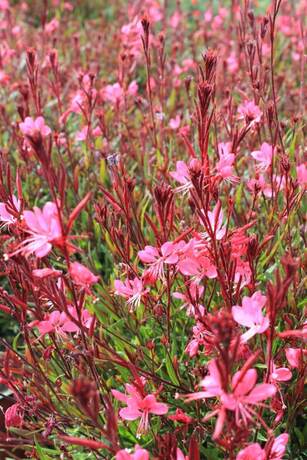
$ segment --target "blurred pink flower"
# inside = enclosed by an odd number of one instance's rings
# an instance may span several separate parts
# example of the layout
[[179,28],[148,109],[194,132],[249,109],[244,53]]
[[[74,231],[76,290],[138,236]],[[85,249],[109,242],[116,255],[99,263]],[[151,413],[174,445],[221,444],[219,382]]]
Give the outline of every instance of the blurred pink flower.
[[45,25],[45,30],[47,34],[52,34],[58,30],[60,25],[58,20],[55,18],[52,19],[52,20]]
[[265,332],[269,326],[269,319],[267,316],[263,316],[262,309],[267,301],[266,296],[262,295],[260,291],[256,291],[251,297],[244,296],[242,303],[242,307],[238,306],[232,306],[232,314],[235,321],[239,324],[249,328],[247,332],[242,335],[242,341],[246,342],[256,334]]
[[208,363],[208,368],[209,374],[201,381],[199,385],[204,388],[204,391],[201,391],[185,395],[184,399],[188,402],[200,399],[216,397],[220,397],[224,392],[222,386],[222,381],[220,372],[215,358]]
[[290,366],[294,368],[300,368],[303,362],[303,359],[306,354],[307,357],[307,350],[300,348],[286,348],[285,353],[286,353],[286,357]]
[[123,282],[119,280],[114,280],[115,294],[122,296],[127,299],[127,302],[131,309],[132,310],[140,305],[141,299],[149,292],[147,288],[146,290],[143,285],[143,281],[136,277],[133,279],[127,279]]
[[[213,211],[209,211],[205,214],[203,210],[202,212],[206,215],[211,231],[209,235],[206,231],[202,236],[205,238],[209,238],[210,239],[212,238],[211,233],[212,233],[216,240],[220,240],[225,236],[226,232],[226,225],[223,225],[223,220],[224,216],[223,211],[219,202],[218,202],[213,209]],[[203,225],[203,221],[200,217],[200,221]]]
[[244,102],[238,107],[239,119],[245,120],[246,124],[251,127],[252,126],[256,123],[260,122],[262,116],[262,112],[259,108],[253,101],[248,101],[248,100]]
[[81,264],[77,262],[73,262],[70,266],[70,275],[73,281],[78,285],[86,289],[87,290],[92,286],[90,285],[96,284],[99,280],[99,276],[95,276],[88,268]]
[[259,443],[254,443],[249,445],[238,453],[236,457],[236,460],[265,460],[266,456],[265,452],[261,447]]
[[173,297],[181,300],[184,302],[181,308],[186,308],[187,314],[192,316],[203,315],[205,311],[204,307],[199,304],[198,300],[202,295],[204,291],[204,287],[192,282],[188,287],[186,293],[177,292],[173,292]]
[[135,452],[133,453],[129,450],[125,449],[121,450],[116,453],[115,460],[149,460],[149,455],[148,451],[136,445],[135,448]]
[[6,408],[5,415],[5,423],[6,429],[8,429],[12,427],[17,428],[21,428],[23,424],[24,416],[24,412],[22,408],[19,403],[15,403],[7,409]]
[[41,269],[36,269],[32,270],[32,275],[36,278],[42,279],[47,278],[59,278],[57,277],[61,276],[62,272],[61,270],[57,270],[52,268],[45,268]]
[[176,117],[175,118],[171,118],[169,122],[169,127],[173,130],[177,130],[180,126],[181,120],[180,115],[176,115]]
[[265,171],[271,166],[273,157],[273,147],[269,144],[265,142],[261,144],[261,149],[258,151],[253,151],[251,154],[254,159],[259,162],[259,169],[263,171]]
[[290,380],[292,377],[292,373],[288,368],[284,367],[277,368],[273,362],[272,371],[270,375],[270,381],[274,383],[275,382],[282,382]]
[[286,433],[282,433],[284,434],[279,435],[274,441],[271,449],[269,455],[268,460],[282,460],[283,457],[286,452],[286,447],[289,439],[289,435]]
[[192,183],[191,182],[189,169],[186,163],[185,162],[180,160],[176,162],[176,170],[170,172],[171,177],[181,184],[183,185],[174,189],[178,192],[182,192],[180,191],[186,192],[192,187]]
[[307,184],[307,169],[305,164],[303,163],[296,167],[297,179],[298,183],[303,186]]
[[45,124],[45,120],[41,115],[34,120],[30,117],[26,117],[24,121],[20,123],[19,124],[20,129],[23,134],[28,137],[33,138],[37,137],[39,135],[42,137],[46,137],[51,134],[51,129]]
[[[0,202],[0,222],[4,222],[3,223],[0,227],[0,228],[5,226],[6,225],[10,225],[15,223],[16,222],[16,218],[9,210],[10,208],[9,203]],[[13,204],[15,208],[18,213],[20,210],[20,203],[18,199],[13,195],[12,198]],[[13,208],[12,212],[15,210]]]
[[231,143],[219,143],[218,146],[219,160],[216,165],[216,170],[218,174],[223,178],[221,179],[227,180],[231,182],[237,182],[239,178],[234,175],[233,165],[235,160],[235,155],[230,152]]

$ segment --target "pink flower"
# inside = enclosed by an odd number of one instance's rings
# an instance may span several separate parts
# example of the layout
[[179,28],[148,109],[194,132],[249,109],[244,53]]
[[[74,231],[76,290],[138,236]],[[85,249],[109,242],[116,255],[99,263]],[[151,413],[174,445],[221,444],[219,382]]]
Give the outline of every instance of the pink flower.
[[44,268],[42,269],[36,269],[32,270],[32,275],[36,278],[42,279],[49,278],[57,278],[62,275],[62,271],[51,268]]
[[173,130],[177,130],[180,126],[181,120],[180,115],[178,115],[174,118],[170,119],[169,123],[169,127]]
[[274,383],[275,382],[282,382],[290,380],[292,377],[292,373],[288,368],[284,367],[276,368],[275,364],[273,362],[272,371],[270,376],[270,380]]
[[285,349],[286,357],[291,367],[296,368],[300,368],[303,362],[303,359],[306,354],[307,357],[307,350],[304,350],[300,348],[288,348],[286,350]]
[[185,396],[186,401],[189,402],[195,400],[206,398],[219,397],[224,393],[222,385],[221,375],[216,360],[211,360],[208,364],[208,368],[209,374],[200,382],[200,386],[204,388],[204,391],[197,392],[189,394]]
[[267,316],[263,316],[262,309],[266,302],[266,296],[263,296],[260,291],[256,291],[251,297],[243,297],[242,306],[243,307],[237,306],[232,307],[232,314],[235,321],[239,324],[249,328],[247,332],[242,335],[242,341],[245,342],[247,341],[256,334],[265,332],[269,326],[269,319]]
[[148,289],[144,289],[143,283],[141,279],[135,277],[133,280],[127,279],[123,282],[119,280],[114,280],[115,294],[122,296],[129,300],[126,302],[130,305],[131,311],[139,306],[142,298],[148,293]]
[[36,326],[39,331],[41,336],[52,333],[56,333],[60,336],[65,337],[66,333],[71,332],[79,332],[79,327],[67,317],[66,313],[56,310],[45,316],[45,320],[31,323],[31,325]]
[[236,457],[236,460],[265,460],[266,456],[265,452],[258,443],[255,443],[248,445],[245,449],[241,450]]
[[237,182],[238,178],[233,174],[233,164],[235,159],[235,155],[230,152],[231,143],[219,143],[218,146],[219,160],[216,166],[216,170],[219,175],[225,180],[229,180],[231,182]]
[[235,412],[236,425],[240,426],[240,421],[241,419],[246,426],[250,419],[251,421],[254,411],[249,407],[253,405],[261,406],[263,401],[275,395],[276,391],[276,387],[271,384],[263,383],[256,386],[257,377],[257,373],[255,369],[250,369],[243,374],[241,370],[235,373],[232,379],[232,389],[231,393],[223,393],[221,397],[221,401],[225,408]]
[[[219,202],[215,205],[213,211],[209,211],[205,214],[203,210],[202,212],[206,215],[209,225],[211,231],[209,235],[206,231],[203,235],[204,238],[210,238],[211,240],[211,233],[213,234],[216,240],[221,240],[224,236],[226,232],[226,225],[223,225],[223,211]],[[200,219],[201,223],[203,223],[203,219]]]
[[99,276],[95,276],[88,268],[81,264],[77,262],[73,262],[70,267],[70,275],[73,281],[78,285],[86,289],[87,290],[92,286],[90,285],[96,284],[99,280]]
[[254,159],[259,162],[259,169],[263,171],[265,171],[271,166],[273,157],[273,147],[269,144],[265,142],[261,145],[261,147],[260,151],[253,151],[251,154]]
[[262,113],[258,106],[252,101],[245,101],[238,107],[239,119],[244,119],[246,123],[249,127],[253,126],[255,123],[259,123],[261,119],[262,115]]
[[138,255],[140,259],[143,263],[150,264],[150,272],[155,279],[164,279],[164,264],[171,265],[177,263],[178,259],[178,255],[176,251],[176,245],[171,242],[165,242],[161,247],[159,251],[156,247],[147,245],[144,250],[139,251]]
[[45,29],[46,33],[51,34],[52,34],[58,30],[60,25],[58,20],[55,18],[52,19],[52,20],[45,25]]
[[24,121],[24,122],[19,123],[19,127],[22,132],[26,137],[35,138],[39,136],[44,137],[46,137],[51,134],[51,129],[46,125],[43,117],[39,116],[34,120],[30,117],[26,117]]
[[[47,334],[55,333],[64,338],[67,333],[78,333],[80,329],[77,323],[80,319],[76,310],[73,306],[69,306],[68,309],[69,315],[63,312],[56,310],[52,312],[45,315],[45,319],[42,321],[34,321],[29,325],[33,327],[37,327],[42,337]],[[81,313],[81,323],[85,328],[89,329],[91,325],[94,318],[86,309],[83,309]]]
[[134,420],[141,418],[138,429],[138,434],[140,434],[147,431],[149,422],[149,414],[160,415],[165,415],[168,411],[168,407],[166,404],[157,402],[156,398],[153,394],[145,395],[144,397],[136,387],[136,386],[129,384],[124,385],[128,394],[124,394],[116,390],[112,390],[113,396],[120,401],[128,405],[119,411],[120,417],[125,420]]
[[189,456],[185,456],[183,452],[177,447],[176,454],[176,460],[189,460]]
[[60,222],[59,223],[58,211],[55,203],[51,202],[47,202],[44,206],[42,210],[36,207],[34,207],[33,211],[24,211],[23,216],[28,229],[28,233],[30,233],[30,237],[26,238],[21,244],[19,249],[14,254],[21,252],[23,255],[28,256],[34,252],[36,256],[40,258],[46,256],[50,251],[54,242],[61,238],[62,234]]
[[307,169],[305,164],[301,164],[296,167],[297,179],[298,183],[303,186],[306,185],[307,181]]
[[19,403],[15,403],[7,409],[6,408],[5,415],[5,425],[8,430],[11,427],[17,428],[21,428],[23,424],[24,416],[24,412],[22,408]]
[[174,298],[182,300],[184,303],[181,308],[187,308],[187,314],[192,316],[196,315],[203,315],[205,310],[203,306],[198,303],[199,298],[201,297],[204,291],[204,287],[199,285],[195,283],[191,283],[188,287],[187,293],[175,292],[172,294]]
[[86,140],[88,136],[88,126],[84,126],[81,130],[76,132],[75,136],[75,140],[78,142],[82,142]]
[[135,452],[130,454],[129,450],[125,449],[118,451],[115,457],[115,460],[149,460],[149,455],[148,451],[136,445],[135,448]]
[[176,188],[176,191],[179,192],[184,191],[182,192],[187,192],[192,186],[189,169],[187,165],[184,161],[177,161],[176,164],[176,170],[171,172],[170,173],[171,177],[173,178],[183,186],[181,186]]
[[289,436],[287,433],[284,433],[280,435],[274,440],[268,459],[269,460],[282,460],[283,457],[286,451],[286,447],[288,442]]
[[[11,213],[14,211],[12,208],[12,212],[10,212],[10,207],[9,203],[0,202],[0,221],[3,222],[2,228],[6,225],[8,226],[13,224],[16,222],[16,218],[14,214]],[[14,207],[17,212],[21,211],[20,210],[20,203],[18,199],[14,196],[12,196],[12,199]]]

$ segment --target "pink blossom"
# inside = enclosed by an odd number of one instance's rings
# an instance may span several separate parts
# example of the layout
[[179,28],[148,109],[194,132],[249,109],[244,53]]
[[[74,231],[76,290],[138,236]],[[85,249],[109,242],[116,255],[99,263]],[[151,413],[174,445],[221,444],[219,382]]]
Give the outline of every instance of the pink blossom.
[[99,280],[99,276],[95,276],[88,268],[81,264],[77,262],[73,262],[70,266],[70,275],[73,281],[78,285],[86,289],[87,290],[94,284],[96,284]]
[[60,239],[62,235],[61,226],[59,220],[57,207],[55,203],[51,202],[47,202],[44,206],[42,210],[36,207],[34,207],[33,211],[24,211],[23,216],[28,229],[27,230],[30,236],[23,241],[15,253],[21,252],[23,255],[28,256],[34,252],[36,256],[40,258],[46,256],[52,248],[53,243]]
[[[106,85],[104,89],[103,89],[101,93],[103,98],[114,105],[120,106],[123,103],[125,95],[125,92],[122,86],[117,82],[118,83]],[[138,90],[138,86],[136,81],[132,81],[129,85],[126,92],[127,95],[134,96],[136,95]]]
[[189,394],[185,396],[186,401],[188,402],[200,399],[216,397],[220,397],[224,392],[222,386],[222,381],[220,372],[216,360],[211,360],[208,364],[208,368],[209,374],[200,382],[200,386],[204,388],[204,391],[197,392]]
[[253,151],[251,154],[254,159],[259,162],[259,169],[263,171],[265,171],[271,166],[273,157],[273,147],[269,144],[265,142],[261,144],[261,149],[258,151]]
[[0,0],[0,10],[5,11],[5,10],[9,10],[10,6],[9,5],[9,1],[7,0]]
[[45,25],[45,29],[46,33],[51,34],[52,34],[58,30],[60,25],[58,20],[55,18],[52,19],[52,20]]
[[300,368],[303,362],[303,359],[306,354],[307,357],[307,350],[306,350],[299,348],[286,348],[285,353],[286,353],[286,357],[288,361],[290,366],[294,368]]
[[81,130],[76,132],[75,136],[75,140],[78,142],[81,142],[86,140],[88,136],[88,126],[83,126]]
[[232,307],[232,314],[235,321],[239,324],[249,328],[247,332],[242,335],[242,341],[245,342],[247,341],[256,334],[265,332],[269,326],[269,319],[267,316],[263,316],[262,309],[266,302],[266,296],[262,295],[260,291],[256,291],[251,297],[244,296],[242,303],[242,307],[238,306]]
[[181,120],[180,115],[178,115],[174,118],[170,119],[169,124],[170,128],[173,130],[177,130],[180,126]]
[[173,178],[183,186],[181,186],[176,188],[176,191],[179,192],[184,191],[182,192],[187,192],[192,186],[189,169],[186,163],[185,162],[180,160],[176,162],[176,170],[171,172],[170,173],[171,177]]
[[289,436],[287,433],[284,433],[280,435],[274,440],[268,459],[269,460],[282,460],[283,457],[286,452],[286,447],[288,442]]
[[51,129],[45,124],[45,120],[41,115],[34,120],[30,117],[26,117],[24,121],[20,123],[19,124],[20,129],[23,134],[28,137],[32,138],[36,138],[37,136],[46,137],[51,134]]
[[272,371],[270,376],[270,380],[274,383],[275,382],[284,382],[290,380],[292,377],[292,373],[288,368],[284,367],[277,368],[273,362],[272,369]]
[[[209,235],[206,231],[203,235],[204,238],[212,238],[211,233],[215,238],[216,240],[220,240],[225,236],[226,232],[226,225],[223,225],[223,219],[224,215],[220,203],[217,203],[214,208],[213,211],[207,211],[207,213],[206,214],[203,210],[202,212],[206,215],[210,229],[210,233]],[[201,223],[203,223],[203,219],[200,219]]]
[[182,300],[184,302],[181,308],[186,308],[187,314],[192,316],[203,315],[205,311],[204,307],[198,303],[198,300],[202,295],[204,291],[204,287],[192,282],[187,289],[187,293],[175,292],[172,294],[174,298]]
[[15,403],[7,409],[6,408],[5,415],[5,425],[7,429],[11,428],[12,427],[17,428],[21,428],[23,424],[24,416],[24,412],[22,408],[19,403]]
[[276,391],[276,387],[271,384],[264,383],[256,385],[257,377],[257,373],[255,369],[250,369],[243,374],[241,370],[235,373],[232,379],[232,391],[229,393],[223,393],[221,397],[221,401],[225,408],[235,412],[235,419],[238,426],[240,425],[241,418],[246,426],[247,422],[251,419],[254,411],[249,407],[253,405],[261,406],[263,401],[275,395]]
[[252,101],[245,101],[238,107],[239,119],[241,119],[245,120],[246,124],[251,127],[252,126],[256,123],[259,123],[261,119],[262,115],[262,113],[258,106]]
[[[0,202],[0,222],[4,222],[2,226],[8,225],[7,226],[14,224],[16,221],[15,215],[10,212],[10,208],[9,203]],[[16,211],[20,212],[20,203],[18,199],[14,196],[12,196],[13,205],[14,205]]]
[[62,272],[61,270],[57,270],[52,268],[45,268],[41,269],[36,269],[32,270],[32,275],[36,278],[42,279],[49,278],[59,278],[57,277],[61,276]]
[[231,143],[219,143],[218,146],[219,160],[216,166],[216,170],[219,175],[225,180],[229,180],[231,182],[235,182],[239,180],[233,173],[233,167],[235,156],[233,153],[230,153]]
[[112,390],[113,397],[126,404],[127,406],[119,411],[120,417],[125,420],[134,420],[141,418],[138,429],[138,434],[140,434],[147,431],[149,423],[149,414],[160,415],[165,415],[168,411],[168,407],[166,404],[157,402],[156,397],[152,394],[143,396],[136,386],[129,384],[125,384],[127,394],[124,394],[116,390]]
[[136,445],[135,448],[135,452],[133,453],[130,451],[126,449],[121,450],[116,453],[115,459],[118,460],[149,460],[149,455],[148,451]]
[[[47,334],[55,333],[64,338],[67,333],[78,333],[80,329],[77,323],[80,319],[76,310],[73,306],[69,306],[68,309],[69,315],[62,311],[55,310],[45,315],[45,319],[42,321],[34,321],[29,325],[33,327],[37,327],[42,337]],[[85,327],[89,329],[91,325],[93,320],[93,316],[84,308],[81,313],[81,324]]]
[[164,279],[164,264],[171,265],[177,263],[178,259],[178,255],[176,251],[176,245],[171,242],[166,242],[161,246],[160,251],[155,247],[147,245],[144,250],[139,251],[138,255],[140,259],[143,263],[150,264],[150,271],[152,275],[155,279]]
[[177,447],[176,454],[176,460],[189,460],[189,456],[185,456],[183,452]]
[[179,25],[181,21],[182,17],[182,15],[177,9],[173,14],[169,20],[169,25],[174,29],[176,29]]
[[46,313],[45,319],[42,321],[31,323],[31,325],[36,326],[39,330],[41,336],[52,333],[55,333],[64,338],[67,332],[79,332],[79,327],[67,317],[66,313],[56,310],[47,315]]
[[227,66],[231,74],[235,74],[239,68],[238,59],[235,53],[233,52],[231,52],[231,53],[226,60]]
[[305,164],[303,163],[296,167],[297,179],[298,183],[303,186],[305,186],[307,183],[307,169]]
[[149,292],[148,289],[144,289],[143,282],[140,278],[135,277],[134,279],[127,279],[123,282],[119,280],[114,280],[115,294],[122,296],[127,299],[127,302],[131,309],[132,310],[140,305],[141,299]]
[[265,460],[266,456],[265,452],[261,447],[259,443],[254,443],[247,446],[247,447],[240,451],[236,457],[236,460]]

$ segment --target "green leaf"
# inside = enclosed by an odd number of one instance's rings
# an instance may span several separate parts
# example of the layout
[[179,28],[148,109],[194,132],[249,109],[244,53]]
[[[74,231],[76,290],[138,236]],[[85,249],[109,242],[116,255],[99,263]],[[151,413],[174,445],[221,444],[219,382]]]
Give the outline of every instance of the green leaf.
[[180,383],[177,377],[172,361],[170,356],[167,352],[166,359],[166,367],[167,371],[172,383],[179,386],[180,384]]

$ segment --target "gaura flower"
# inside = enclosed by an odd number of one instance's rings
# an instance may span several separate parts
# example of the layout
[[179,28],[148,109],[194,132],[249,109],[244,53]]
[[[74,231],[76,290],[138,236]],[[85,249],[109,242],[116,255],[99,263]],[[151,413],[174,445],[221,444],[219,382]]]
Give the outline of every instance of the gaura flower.
[[142,297],[145,297],[148,292],[149,292],[147,288],[146,290],[143,285],[143,281],[136,277],[133,279],[127,279],[123,282],[119,280],[115,280],[114,283],[115,291],[114,291],[116,295],[119,295],[127,299],[127,302],[131,310],[138,307],[140,305]]
[[267,316],[263,316],[262,309],[266,302],[266,296],[262,295],[260,291],[256,291],[251,297],[244,296],[242,303],[242,307],[238,306],[232,306],[232,314],[235,321],[239,324],[249,328],[247,332],[242,335],[242,341],[247,342],[251,338],[258,333],[262,333],[266,331],[269,326],[269,319]]
[[27,232],[31,235],[23,241],[18,249],[12,254],[20,253],[23,255],[28,256],[34,252],[37,257],[41,258],[47,255],[51,250],[53,245],[57,240],[61,239],[62,233],[56,204],[52,202],[47,202],[44,206],[42,210],[36,207],[34,207],[33,211],[24,211],[23,215],[27,228]]
[[30,117],[26,117],[24,121],[20,123],[19,124],[20,129],[25,136],[31,138],[36,138],[37,136],[41,136],[42,138],[46,137],[51,134],[51,129],[45,124],[45,120],[42,116],[38,116],[35,120]]
[[126,404],[127,406],[119,411],[120,417],[125,420],[135,420],[141,418],[138,429],[138,435],[147,431],[149,423],[149,414],[160,415],[165,415],[168,411],[168,407],[166,404],[157,402],[156,397],[152,394],[144,396],[137,388],[137,387],[131,384],[125,384],[127,395],[116,390],[112,390],[113,396],[118,400]]
[[259,163],[258,169],[262,171],[265,171],[271,166],[274,152],[273,147],[269,144],[265,142],[261,145],[261,149],[258,151],[254,151],[251,153],[252,157]]

